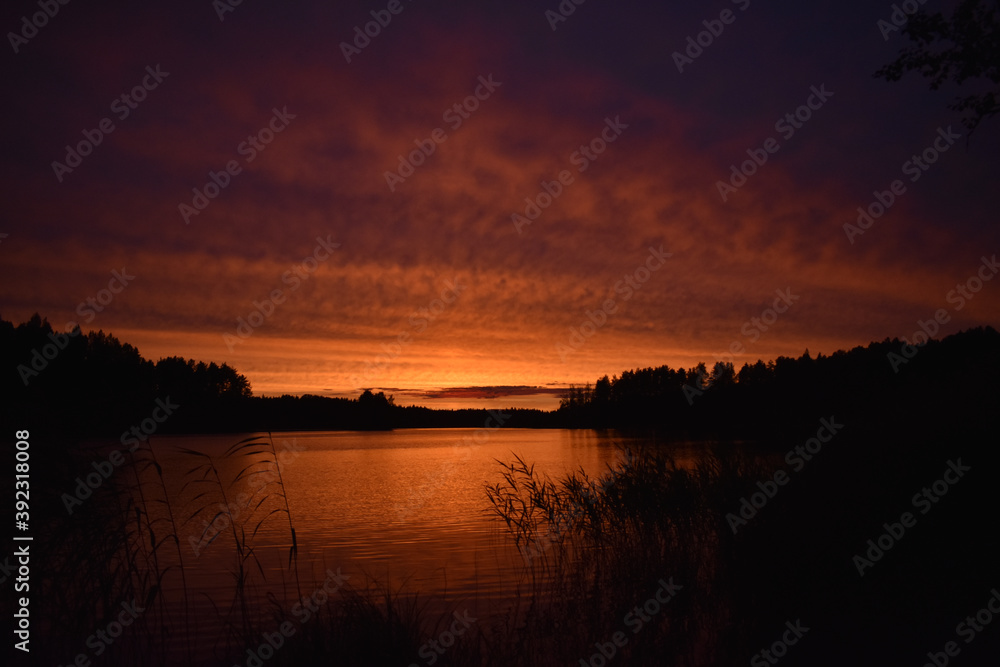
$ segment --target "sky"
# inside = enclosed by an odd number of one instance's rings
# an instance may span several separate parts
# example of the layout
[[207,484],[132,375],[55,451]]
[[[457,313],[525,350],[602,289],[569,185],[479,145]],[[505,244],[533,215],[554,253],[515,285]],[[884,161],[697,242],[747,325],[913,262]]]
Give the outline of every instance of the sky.
[[[852,1],[664,3],[559,2],[449,3],[424,0],[281,4],[272,2],[68,3],[46,18],[36,2],[15,0],[0,12],[4,32],[0,235],[0,317],[20,323],[37,311],[58,330],[70,325],[111,333],[154,360],[175,355],[230,364],[249,378],[254,393],[357,396],[365,387],[395,395],[397,403],[450,407],[555,407],[564,388],[635,368],[764,359],[822,353],[912,334],[938,313],[937,338],[978,325],[1000,326],[1000,281],[984,281],[1000,248],[995,175],[1000,171],[1000,121],[986,122],[970,138],[951,102],[964,89],[949,84],[934,92],[914,73],[893,84],[872,76],[908,43],[891,25],[892,3]],[[954,3],[927,0],[925,9],[950,11]],[[859,207],[873,215],[858,226]]]

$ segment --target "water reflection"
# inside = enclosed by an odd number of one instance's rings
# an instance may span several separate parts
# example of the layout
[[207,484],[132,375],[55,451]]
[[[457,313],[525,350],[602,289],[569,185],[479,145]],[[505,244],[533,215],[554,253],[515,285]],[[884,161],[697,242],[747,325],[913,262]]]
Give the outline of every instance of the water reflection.
[[[189,523],[180,534],[189,587],[198,590],[197,611],[206,612],[232,599],[236,564],[242,557],[235,545],[246,535],[254,557],[244,568],[252,583],[250,597],[295,600],[298,590],[321,580],[331,567],[354,576],[353,583],[372,578],[406,594],[420,594],[432,611],[466,608],[483,617],[507,608],[518,595],[524,564],[522,555],[500,534],[483,489],[501,479],[499,461],[511,461],[515,455],[534,463],[536,470],[557,479],[582,468],[591,476],[603,474],[620,456],[615,447],[642,440],[612,432],[565,430],[499,429],[477,437],[477,429],[417,429],[388,432],[293,432],[272,434],[295,536],[297,566],[304,584],[295,582],[288,566],[292,537],[273,472],[236,478],[247,468],[247,458],[223,456],[241,436],[191,436],[159,438],[154,444],[174,508],[187,518],[199,504],[211,501],[213,507]],[[190,470],[199,460],[184,449],[211,456],[226,492],[224,499],[191,484]],[[213,623],[201,624],[202,633],[211,635]]]

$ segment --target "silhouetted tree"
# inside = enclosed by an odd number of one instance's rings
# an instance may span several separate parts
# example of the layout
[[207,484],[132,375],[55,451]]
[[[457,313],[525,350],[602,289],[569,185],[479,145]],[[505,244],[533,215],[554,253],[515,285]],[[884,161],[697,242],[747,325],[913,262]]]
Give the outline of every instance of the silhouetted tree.
[[394,425],[394,400],[392,396],[386,397],[384,392],[374,393],[367,389],[357,398],[359,428],[369,430],[391,429]]
[[[923,436],[927,422],[948,423],[947,429],[970,428],[966,416],[995,411],[996,379],[1000,373],[1000,333],[988,327],[969,330],[911,349],[900,340],[887,340],[825,356],[779,357],[773,361],[744,364],[737,375],[731,363],[715,362],[710,374],[703,362],[687,371],[666,366],[623,371],[620,376],[599,378],[593,386],[569,387],[555,412],[523,411],[504,426],[655,427],[677,437],[785,437],[815,431],[817,418],[833,416],[861,432],[865,418],[872,427],[890,423],[896,431],[912,424]],[[488,416],[481,410],[436,411],[425,408],[395,406],[394,397],[368,390],[355,399],[309,396],[253,397],[247,379],[229,366],[170,357],[151,363],[132,346],[102,332],[60,334],[38,315],[17,326],[0,320],[0,354],[9,371],[1,378],[5,410],[0,411],[0,422],[21,429],[12,420],[41,425],[77,437],[118,434],[149,416],[155,399],[169,399],[182,407],[158,428],[158,432],[228,432],[253,430],[384,429],[399,427],[480,427]],[[688,401],[693,386],[699,393]]]
[[211,403],[223,400],[249,399],[252,395],[248,379],[226,364],[218,365],[214,362],[207,364],[177,357],[167,357],[158,361],[155,366],[155,387],[159,395],[170,395],[178,400],[185,400],[190,402]]
[[986,80],[993,89],[957,98],[950,108],[968,113],[962,123],[972,132],[984,120],[1000,112],[1000,17],[997,0],[962,0],[950,18],[945,18],[941,13],[929,14],[922,9],[911,16],[901,32],[915,43],[903,49],[895,61],[879,69],[873,76],[896,82],[907,72],[916,71],[930,80],[930,89],[937,90],[947,81],[963,84],[970,80]]
[[699,362],[694,368],[690,369],[688,373],[689,383],[697,389],[703,390],[708,389],[711,385],[709,372],[704,362]]
[[716,362],[710,375],[709,384],[715,388],[731,386],[735,383],[736,377],[733,364],[728,362]]
[[751,365],[745,362],[738,375],[738,383],[743,387],[762,387],[767,384],[771,377],[771,373],[767,366],[762,360],[758,360],[755,364]]

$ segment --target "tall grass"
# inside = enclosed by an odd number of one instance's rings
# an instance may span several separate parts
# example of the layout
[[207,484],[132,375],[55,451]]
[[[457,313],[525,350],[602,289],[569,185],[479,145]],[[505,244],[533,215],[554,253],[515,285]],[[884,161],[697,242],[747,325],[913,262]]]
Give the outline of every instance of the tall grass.
[[[189,449],[176,450],[189,461],[180,480],[167,480],[152,447],[145,446],[76,513],[61,523],[62,540],[52,544],[55,560],[74,565],[80,576],[67,579],[58,596],[65,637],[82,639],[107,622],[120,603],[134,598],[147,608],[139,623],[109,650],[109,664],[239,664],[283,623],[291,622],[297,632],[265,663],[270,667],[282,665],[426,665],[419,649],[449,626],[450,613],[432,614],[428,602],[370,577],[344,586],[304,625],[291,612],[293,605],[316,590],[299,577],[298,538],[273,438],[269,435],[242,439],[217,456]],[[576,664],[618,630],[627,611],[649,599],[665,579],[685,587],[622,651],[615,664],[648,664],[669,654],[677,665],[716,664],[720,658],[712,647],[731,641],[730,570],[731,532],[723,517],[767,470],[761,461],[719,447],[683,467],[660,449],[622,450],[620,460],[594,479],[581,470],[556,481],[541,475],[523,458],[500,463],[501,480],[484,488],[490,514],[499,522],[498,538],[515,546],[522,557],[513,607],[476,623],[434,665],[529,665]],[[228,559],[232,585],[211,595],[192,584],[188,536],[216,562]],[[259,531],[275,520],[287,528],[287,543],[258,546]],[[280,582],[270,582],[261,558],[277,548],[283,571]],[[55,662],[71,662],[74,639],[50,655]],[[205,600],[214,617],[205,618]]]
[[[60,501],[37,513],[47,518],[33,542],[32,614],[42,625],[42,635],[48,640],[32,642],[32,657],[46,662],[69,663],[81,652],[93,659],[98,649],[108,664],[168,664],[161,650],[171,639],[167,636],[168,614],[162,592],[165,577],[177,568],[172,555],[165,552],[170,544],[178,545],[171,521],[153,518],[147,508],[152,503],[166,502],[165,489],[142,482],[146,470],[159,468],[147,447],[130,454],[125,465],[80,502],[70,505],[70,514]],[[145,610],[108,645],[94,636],[114,622],[126,603]],[[52,461],[53,482],[59,492],[44,495],[54,500],[62,494],[71,495],[77,481],[74,468],[65,461]],[[63,475],[57,469],[63,463]]]
[[623,629],[623,620],[629,610],[651,598],[660,580],[671,578],[686,589],[624,649],[615,662],[641,664],[668,653],[677,664],[713,664],[717,657],[711,653],[731,624],[726,554],[733,535],[724,518],[753,483],[765,475],[765,464],[734,449],[717,447],[699,456],[692,466],[682,467],[665,451],[651,448],[621,450],[621,460],[596,479],[581,470],[556,481],[542,476],[519,456],[511,463],[499,461],[503,479],[485,488],[492,512],[523,555],[525,568],[532,574],[531,604],[509,645],[527,646],[532,665],[552,660],[573,664],[592,655],[596,643]]
[[[36,608],[38,617],[52,621],[45,633],[60,639],[33,649],[34,657],[55,664],[71,663],[82,652],[95,664],[136,665],[246,665],[248,649],[255,649],[283,623],[291,622],[297,632],[267,663],[269,667],[334,663],[339,665],[408,664],[422,661],[417,652],[423,643],[451,618],[445,613],[435,619],[424,602],[371,577],[361,582],[349,581],[305,624],[291,612],[297,604],[318,590],[299,575],[298,538],[273,438],[269,435],[242,439],[217,456],[183,447],[175,450],[189,461],[180,480],[167,480],[151,445],[140,446],[71,516],[53,511],[42,550],[59,575],[37,598],[46,600],[45,609]],[[123,602],[134,600],[145,612],[98,657],[84,641],[114,620]],[[227,562],[231,583],[223,594],[215,584],[211,593],[191,583],[192,571],[204,576],[204,566],[193,566],[190,546],[195,545],[194,560],[211,551],[211,563]],[[439,660],[438,665],[479,664],[474,631]],[[287,525],[287,544],[257,545],[260,530],[274,520]],[[269,569],[262,566],[263,551],[277,548],[285,571],[279,583],[268,581]],[[67,465],[67,478],[88,464],[94,454],[87,454],[74,465]],[[207,603],[213,617],[204,616]]]

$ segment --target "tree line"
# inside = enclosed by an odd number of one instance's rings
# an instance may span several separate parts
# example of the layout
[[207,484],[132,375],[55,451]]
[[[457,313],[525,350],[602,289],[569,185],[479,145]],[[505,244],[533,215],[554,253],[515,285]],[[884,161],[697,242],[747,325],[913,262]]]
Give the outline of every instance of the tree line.
[[[773,438],[808,427],[821,417],[831,417],[881,430],[895,418],[898,426],[912,425],[916,414],[923,421],[984,411],[996,395],[996,379],[1000,373],[1000,333],[990,327],[979,327],[913,347],[895,338],[815,357],[806,350],[801,356],[745,364],[737,371],[731,363],[718,362],[710,369],[703,363],[686,370],[665,365],[627,371],[566,391],[557,410],[504,409],[505,427],[651,429],[672,439],[740,439]],[[354,399],[310,395],[267,397],[253,395],[248,379],[227,364],[205,363],[173,356],[154,362],[143,358],[136,348],[102,332],[59,334],[37,314],[19,326],[0,319],[0,354],[8,371],[2,380],[5,425],[38,424],[60,436],[114,436],[149,417],[158,399],[180,406],[158,428],[159,433],[251,432],[293,430],[361,430],[403,428],[482,427],[490,415],[486,409],[445,410],[396,405],[393,396],[367,390]],[[31,365],[36,352],[45,362]]]

